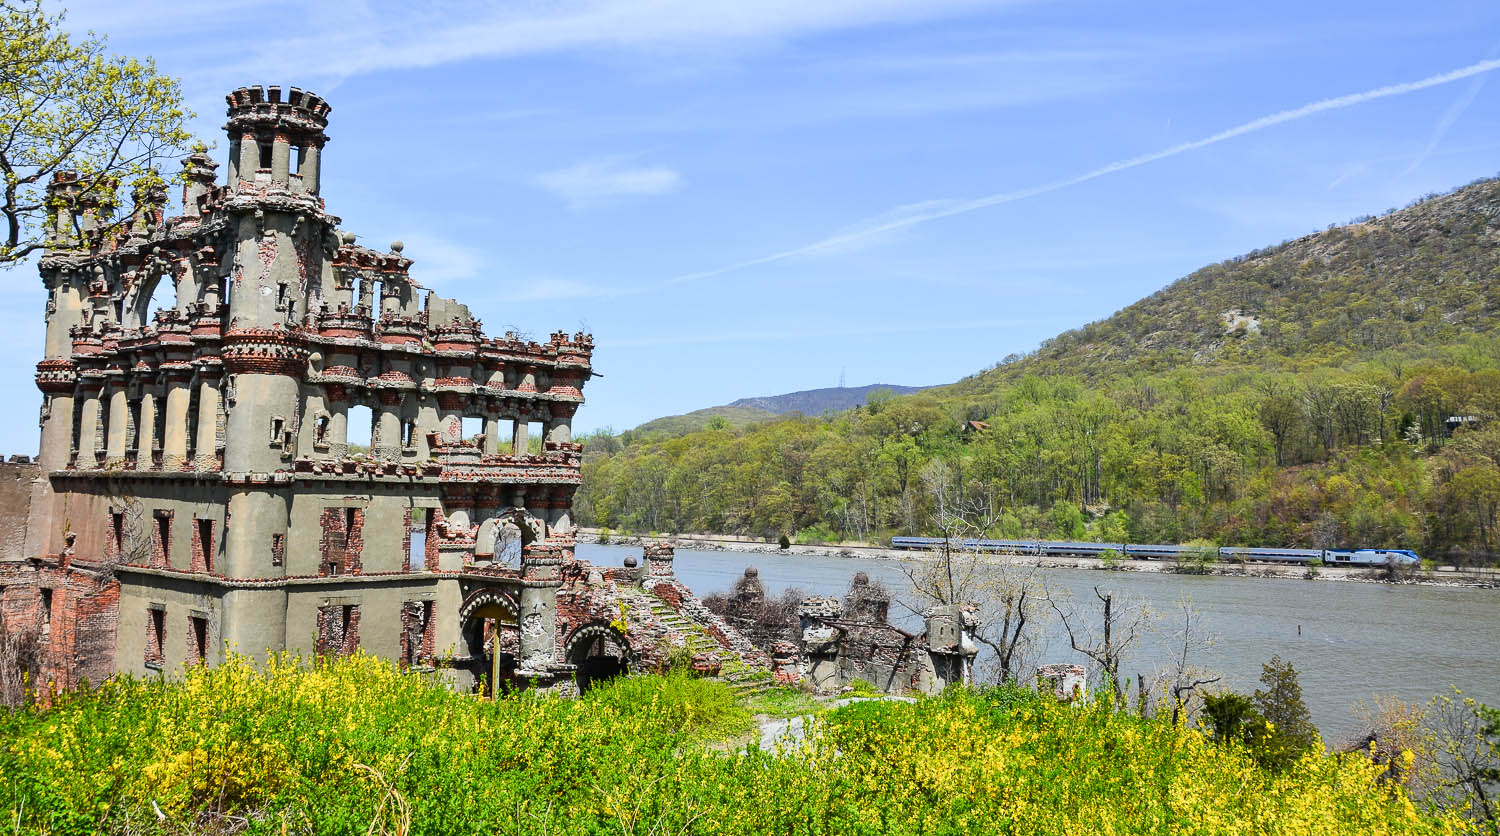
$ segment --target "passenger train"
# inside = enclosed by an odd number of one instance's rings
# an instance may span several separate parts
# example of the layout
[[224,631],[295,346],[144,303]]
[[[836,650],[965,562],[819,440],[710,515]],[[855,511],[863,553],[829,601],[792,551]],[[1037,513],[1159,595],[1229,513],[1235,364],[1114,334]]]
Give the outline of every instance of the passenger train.
[[[1326,565],[1385,567],[1392,565],[1411,568],[1420,562],[1420,556],[1413,551],[1400,549],[1306,549],[1250,547],[1221,547],[1216,550],[1220,560],[1305,564],[1316,558]],[[956,546],[968,550],[1042,556],[1078,556],[1097,557],[1110,550],[1130,559],[1175,559],[1196,549],[1190,546],[1017,540],[962,539],[953,541]],[[896,536],[891,538],[891,548],[907,550],[934,550],[943,547],[944,538]]]

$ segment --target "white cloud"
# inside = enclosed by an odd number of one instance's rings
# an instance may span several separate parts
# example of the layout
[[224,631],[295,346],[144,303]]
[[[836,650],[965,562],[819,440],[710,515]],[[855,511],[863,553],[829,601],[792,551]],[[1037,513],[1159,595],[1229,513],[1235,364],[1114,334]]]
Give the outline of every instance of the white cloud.
[[575,208],[581,208],[609,204],[622,198],[664,195],[677,191],[683,182],[676,170],[660,165],[630,166],[625,158],[611,157],[581,162],[572,166],[536,175],[534,181]]
[[[423,3],[371,3],[338,19],[339,49],[325,43],[314,49],[300,49],[303,39],[267,42],[251,60],[260,67],[268,60],[291,62],[294,75],[299,69],[344,76],[381,70],[423,67],[479,58],[598,48],[626,49],[678,45],[700,47],[704,42],[785,38],[822,30],[941,17],[961,9],[986,4],[985,0],[716,0],[577,0],[548,4],[495,4],[459,1]],[[318,31],[306,40],[319,43],[331,33]]]
[[708,270],[678,276],[666,281],[668,285],[710,278],[748,268],[856,246],[864,239],[886,235],[914,226],[1003,204],[1027,199],[1074,186],[1115,173],[1131,169],[1317,114],[1356,106],[1372,101],[1419,91],[1500,70],[1500,59],[1489,59],[1415,81],[1389,85],[1357,93],[1319,100],[1299,107],[1270,114],[1232,127],[1206,137],[1181,143],[1156,151],[1116,161],[1075,176],[1016,191],[998,193],[971,199],[941,199],[906,205],[860,222],[822,239],[802,246]]

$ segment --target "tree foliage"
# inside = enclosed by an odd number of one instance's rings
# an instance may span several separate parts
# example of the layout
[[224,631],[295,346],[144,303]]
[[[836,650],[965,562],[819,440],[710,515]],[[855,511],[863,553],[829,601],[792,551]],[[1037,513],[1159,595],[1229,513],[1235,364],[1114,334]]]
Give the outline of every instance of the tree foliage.
[[[107,55],[104,39],[91,35],[75,42],[63,28],[63,14],[47,15],[40,0],[3,0],[0,4],[0,168],[4,191],[0,198],[0,267],[13,264],[46,244],[46,220],[59,208],[48,204],[46,184],[57,172],[74,171],[79,175],[82,202],[97,206],[93,221],[106,230],[119,223],[117,189],[122,182],[139,190],[162,185],[154,166],[187,150],[190,139],[178,81],[158,74],[153,61]],[[86,221],[74,215],[75,228]]]
[[[872,396],[864,407],[821,418],[790,417],[745,427],[723,426],[683,435],[653,432],[587,437],[580,514],[582,524],[769,535],[821,525],[849,540],[877,540],[891,534],[938,534],[939,501],[981,509],[991,536],[1177,543],[1199,539],[1219,545],[1412,548],[1445,561],[1491,560],[1500,546],[1500,314],[1500,251],[1489,215],[1500,198],[1500,180],[1489,180],[1379,219],[1326,232],[1201,270],[1108,319],[1049,341],[1038,351],[950,386],[901,397]],[[1254,316],[1256,328],[1226,328],[1225,311]]]

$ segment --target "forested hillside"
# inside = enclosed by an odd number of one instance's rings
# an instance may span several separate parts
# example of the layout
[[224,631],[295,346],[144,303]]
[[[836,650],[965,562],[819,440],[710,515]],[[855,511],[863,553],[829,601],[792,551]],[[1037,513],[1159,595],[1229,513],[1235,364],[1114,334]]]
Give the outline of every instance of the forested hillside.
[[1201,537],[1229,545],[1401,545],[1436,555],[1488,560],[1497,547],[1500,474],[1500,180],[1486,180],[1381,217],[1359,221],[1205,268],[1104,320],[1050,339],[1031,355],[1013,358],[953,385],[869,404],[831,417],[782,419],[741,429],[721,425],[670,440],[589,437],[578,510],[583,523],[640,530],[737,532],[874,539],[893,533],[932,533],[936,508],[958,508],[1005,536],[1082,537],[1170,543]]

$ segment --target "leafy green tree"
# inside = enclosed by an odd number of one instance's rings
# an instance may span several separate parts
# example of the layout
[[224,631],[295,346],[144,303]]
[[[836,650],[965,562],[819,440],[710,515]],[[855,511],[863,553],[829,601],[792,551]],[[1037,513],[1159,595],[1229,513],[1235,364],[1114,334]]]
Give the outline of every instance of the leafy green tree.
[[[40,0],[5,0],[0,3],[0,168],[4,191],[0,198],[0,267],[12,265],[46,244],[45,220],[59,209],[47,204],[46,185],[54,173],[70,170],[78,173],[83,202],[98,205],[94,221],[107,230],[123,221],[114,215],[117,185],[127,182],[139,189],[162,185],[154,167],[164,160],[185,154],[191,138],[184,123],[192,115],[183,109],[178,81],[157,74],[153,61],[106,55],[104,39],[91,36],[75,43],[62,27],[63,15],[46,15]],[[72,217],[76,233],[84,219]]]

